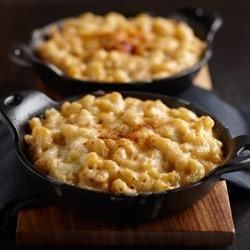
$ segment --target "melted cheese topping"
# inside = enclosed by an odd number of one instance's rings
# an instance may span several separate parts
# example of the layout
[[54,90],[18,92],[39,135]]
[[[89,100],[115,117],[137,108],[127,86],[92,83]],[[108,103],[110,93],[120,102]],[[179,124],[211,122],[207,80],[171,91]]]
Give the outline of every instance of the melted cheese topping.
[[94,81],[123,83],[137,81],[150,81],[154,79],[163,78],[176,74],[196,64],[200,59],[206,47],[205,42],[196,37],[191,27],[187,24],[183,22],[161,17],[153,17],[146,14],[141,14],[131,18],[127,18],[120,14],[111,12],[104,16],[100,16],[90,13],[85,13],[78,17],[68,19],[59,27],[56,26],[51,29],[48,39],[42,43],[37,50],[37,52],[41,59],[56,66],[67,75],[73,78],[84,80],[90,80]]
[[198,117],[195,113],[183,107],[172,109],[168,107],[159,100],[142,100],[129,97],[123,98],[117,91],[100,97],[96,97],[92,95],[87,95],[76,101],[63,103],[60,110],[52,108],[48,109],[42,118],[34,117],[29,121],[31,132],[24,137],[30,149],[32,159],[36,167],[46,174],[60,181],[86,188],[103,191],[134,194],[144,192],[155,192],[173,189],[200,180],[223,161],[222,142],[215,137],[213,132],[214,122],[209,116]]

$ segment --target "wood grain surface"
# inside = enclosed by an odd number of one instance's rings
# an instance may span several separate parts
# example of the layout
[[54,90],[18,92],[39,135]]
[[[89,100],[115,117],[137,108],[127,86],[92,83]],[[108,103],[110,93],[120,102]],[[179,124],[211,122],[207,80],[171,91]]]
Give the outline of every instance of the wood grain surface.
[[70,245],[97,246],[101,245],[105,246],[114,245],[175,245],[198,246],[215,246],[232,244],[234,239],[234,227],[232,219],[229,201],[225,182],[219,182],[208,195],[188,209],[174,214],[167,217],[149,222],[139,223],[119,223],[110,220],[97,218],[85,217],[60,207],[54,206],[44,207],[20,211],[18,221],[16,235],[17,244],[24,246],[63,246]]
[[210,90],[212,89],[212,83],[211,78],[208,67],[206,65],[199,73],[194,80],[194,84],[197,86],[201,87],[205,89]]
[[[211,246],[228,245],[233,243],[235,234],[234,224],[232,218],[226,183],[223,181],[218,183],[210,193],[200,201],[184,211],[179,212],[162,219],[144,223],[119,223],[105,219],[85,217],[60,207],[54,206],[45,207],[23,210],[19,212],[16,233],[16,241],[18,245],[25,246],[54,246],[77,245],[89,246],[98,245],[106,246],[111,245],[174,245],[197,246]],[[200,73],[195,80],[195,84],[207,89],[212,89],[211,81],[207,66]]]

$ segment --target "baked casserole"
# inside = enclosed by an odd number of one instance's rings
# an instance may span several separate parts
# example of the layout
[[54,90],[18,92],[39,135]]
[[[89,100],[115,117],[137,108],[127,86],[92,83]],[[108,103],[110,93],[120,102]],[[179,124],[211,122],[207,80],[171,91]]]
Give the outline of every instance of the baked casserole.
[[63,182],[85,188],[105,192],[132,194],[170,190],[199,181],[223,161],[223,144],[216,136],[213,130],[214,122],[212,118],[208,116],[199,117],[193,112],[184,107],[170,108],[159,100],[142,100],[131,97],[124,98],[120,93],[115,92],[96,97],[90,94],[72,102],[65,101],[59,109],[48,108],[42,117],[34,117],[29,121],[30,133],[25,135],[31,159],[36,167],[45,174]]
[[147,14],[140,14],[134,17],[126,17],[118,13],[112,12],[102,16],[91,13],[86,13],[74,18],[68,18],[58,26],[54,26],[50,31],[46,40],[39,45],[36,52],[42,60],[57,67],[66,75],[73,78],[82,80],[99,82],[112,83],[146,82],[175,75],[191,67],[199,62],[206,48],[206,43],[198,38],[194,33],[191,27],[186,23],[168,18],[158,17],[154,17]]

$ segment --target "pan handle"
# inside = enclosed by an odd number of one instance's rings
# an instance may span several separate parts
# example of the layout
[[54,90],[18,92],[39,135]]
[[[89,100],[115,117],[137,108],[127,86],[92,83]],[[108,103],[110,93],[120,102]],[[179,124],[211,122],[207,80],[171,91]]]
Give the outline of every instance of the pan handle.
[[15,139],[23,128],[24,130],[24,126],[31,117],[39,115],[42,111],[50,106],[57,104],[51,99],[47,96],[41,92],[33,90],[23,90],[21,91],[17,91],[9,95],[4,96],[0,100],[0,117],[2,121],[10,130]]
[[205,35],[204,39],[206,39],[209,43],[213,41],[215,35],[222,25],[223,22],[222,17],[217,13],[218,12],[205,10],[201,8],[190,8],[186,7],[188,8],[181,8],[176,11],[174,15],[175,16],[180,17],[189,23],[194,23],[201,26],[205,33]]
[[17,44],[10,49],[8,53],[9,58],[14,62],[22,66],[27,67],[31,67],[37,62],[33,55],[31,50],[27,45],[23,44]]
[[233,157],[232,161],[222,166],[215,169],[212,173],[212,175],[215,175],[220,176],[227,173],[244,170],[250,170],[250,137],[248,136],[242,135],[233,139],[233,154],[232,152]]

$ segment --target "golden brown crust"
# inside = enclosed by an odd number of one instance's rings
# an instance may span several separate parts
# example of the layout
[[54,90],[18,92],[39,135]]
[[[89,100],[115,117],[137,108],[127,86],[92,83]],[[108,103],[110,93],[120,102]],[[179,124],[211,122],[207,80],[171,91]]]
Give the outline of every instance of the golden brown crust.
[[110,83],[115,82],[120,83],[138,81],[150,81],[154,79],[164,78],[178,73],[192,66],[198,62],[206,48],[205,42],[196,37],[192,29],[185,23],[161,17],[153,17],[146,14],[141,14],[131,18],[127,18],[120,14],[111,12],[103,16],[99,16],[92,13],[84,13],[79,17],[66,20],[60,28],[53,26],[47,40],[42,43],[37,52],[41,59],[56,66],[66,74],[71,77],[83,80],[88,80],[105,82]]
[[167,190],[198,181],[223,161],[222,142],[216,138],[213,132],[214,121],[208,116],[197,117],[193,112],[185,108],[171,109],[158,100],[154,101],[144,101],[134,98],[123,98],[117,91],[100,97],[88,95],[79,100],[72,102],[66,102],[61,106],[61,110],[48,109],[43,118],[31,118],[30,123],[31,133],[26,135],[25,139],[28,145],[31,158],[36,166],[46,174],[64,182],[82,187],[105,191],[135,194],[142,192],[153,192]]

